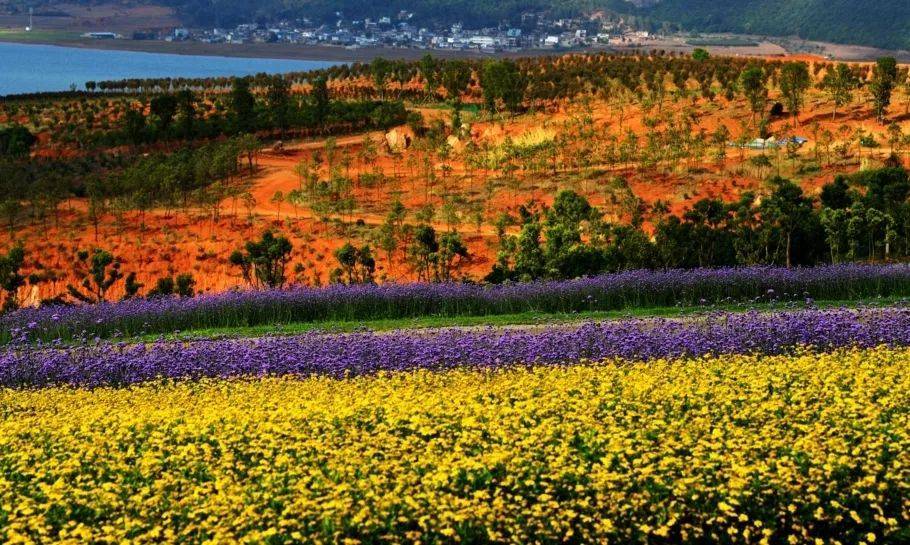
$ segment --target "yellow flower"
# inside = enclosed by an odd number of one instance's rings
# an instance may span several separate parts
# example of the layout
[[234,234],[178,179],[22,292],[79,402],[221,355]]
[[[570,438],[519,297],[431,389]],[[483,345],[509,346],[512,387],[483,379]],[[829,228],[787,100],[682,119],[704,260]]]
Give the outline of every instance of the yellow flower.
[[[906,495],[910,474],[910,416],[905,409],[910,383],[910,350],[881,348],[788,356],[729,356],[643,363],[603,362],[588,365],[480,371],[412,372],[346,379],[284,378],[144,384],[128,388],[0,390],[0,508],[6,519],[0,541],[12,543],[85,542],[111,543],[201,541],[220,543],[276,541],[324,544],[370,542],[396,544],[488,540],[494,543],[556,542],[623,543],[642,533],[699,541],[770,542],[783,516],[792,519],[788,543],[817,545],[830,537],[813,533],[817,517],[852,521],[872,544],[878,527],[910,527],[910,513],[889,499]],[[752,509],[763,490],[774,490],[777,497],[801,499]],[[831,500],[832,489],[847,492]]]

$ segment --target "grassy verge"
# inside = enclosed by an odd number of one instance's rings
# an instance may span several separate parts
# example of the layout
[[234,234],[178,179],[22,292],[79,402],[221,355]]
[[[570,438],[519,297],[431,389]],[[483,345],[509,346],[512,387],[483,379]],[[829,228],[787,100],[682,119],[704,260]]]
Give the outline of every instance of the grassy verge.
[[[565,325],[591,320],[614,320],[626,318],[667,317],[692,316],[709,312],[732,312],[789,310],[810,308],[806,303],[783,303],[737,304],[705,306],[636,308],[606,311],[593,311],[573,313],[553,313],[529,312],[512,314],[481,316],[427,316],[412,318],[367,320],[363,321],[329,321],[263,325],[223,328],[206,328],[177,332],[164,335],[153,334],[136,337],[135,341],[153,341],[163,337],[170,340],[233,337],[256,337],[268,335],[291,335],[317,331],[342,333],[360,331],[373,331],[378,332],[405,329],[417,330],[450,327],[491,327]],[[907,302],[906,298],[893,297],[859,301],[847,300],[815,301],[811,308],[829,308],[872,306],[882,307]]]
[[0,30],[0,42],[37,43],[44,43],[69,42],[78,40],[80,36],[78,32],[50,30],[35,30],[28,32],[18,29],[11,29],[9,30]]

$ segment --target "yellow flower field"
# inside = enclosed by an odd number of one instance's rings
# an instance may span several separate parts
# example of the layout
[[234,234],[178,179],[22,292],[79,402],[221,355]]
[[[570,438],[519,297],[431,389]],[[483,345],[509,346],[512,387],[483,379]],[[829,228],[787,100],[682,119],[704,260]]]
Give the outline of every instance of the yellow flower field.
[[145,385],[128,389],[0,391],[0,542],[142,543],[179,542],[322,543],[907,543],[910,531],[910,350],[877,349],[791,357],[726,357],[679,361],[494,371],[421,372],[351,379],[276,379]]

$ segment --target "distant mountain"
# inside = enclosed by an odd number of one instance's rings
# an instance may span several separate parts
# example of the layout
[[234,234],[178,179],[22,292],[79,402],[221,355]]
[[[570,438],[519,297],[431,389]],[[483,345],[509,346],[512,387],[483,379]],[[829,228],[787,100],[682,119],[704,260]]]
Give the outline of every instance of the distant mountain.
[[780,36],[797,35],[806,39],[873,46],[891,49],[910,49],[910,0],[661,0],[648,7],[641,8],[643,12],[656,19],[678,23],[685,29],[712,32],[733,32]]

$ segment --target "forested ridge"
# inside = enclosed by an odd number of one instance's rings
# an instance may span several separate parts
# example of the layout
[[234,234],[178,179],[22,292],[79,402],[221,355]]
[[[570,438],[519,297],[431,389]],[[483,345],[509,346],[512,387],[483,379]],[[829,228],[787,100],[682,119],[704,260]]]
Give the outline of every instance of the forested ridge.
[[775,35],[797,35],[803,38],[835,42],[860,44],[895,49],[910,48],[910,3],[902,0],[663,0],[645,12],[655,19],[676,22],[686,29],[713,32],[736,32]]

